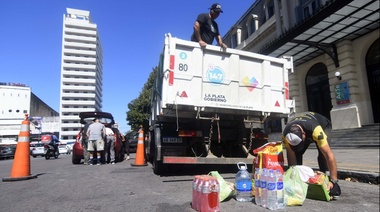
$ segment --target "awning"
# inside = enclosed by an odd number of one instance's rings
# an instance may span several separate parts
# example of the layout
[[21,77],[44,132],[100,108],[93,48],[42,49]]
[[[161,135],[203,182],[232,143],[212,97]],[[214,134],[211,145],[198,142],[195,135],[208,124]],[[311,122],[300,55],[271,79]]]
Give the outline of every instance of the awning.
[[295,66],[308,61],[326,52],[333,60],[336,66],[339,66],[338,57],[335,45],[343,40],[353,40],[375,30],[379,29],[379,0],[332,0],[323,5],[316,12],[309,17],[287,31],[263,47],[258,53],[268,55],[275,57],[288,56],[292,56]]

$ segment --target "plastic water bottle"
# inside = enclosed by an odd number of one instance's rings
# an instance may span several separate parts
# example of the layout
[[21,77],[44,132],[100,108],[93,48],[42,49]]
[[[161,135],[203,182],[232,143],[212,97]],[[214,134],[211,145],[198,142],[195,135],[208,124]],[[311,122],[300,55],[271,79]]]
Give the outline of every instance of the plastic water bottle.
[[220,186],[217,179],[214,177],[212,177],[210,183],[210,189],[211,193],[209,195],[208,199],[210,212],[219,212],[220,210],[219,194],[220,190]]
[[196,175],[194,178],[194,179],[192,183],[192,208],[196,210],[196,206],[198,197],[197,188],[198,184],[200,181],[201,176],[200,175]]
[[277,193],[277,208],[279,209],[283,209],[285,208],[284,195],[284,187],[283,174],[280,170],[276,170],[276,175],[277,187],[276,185]]
[[196,188],[195,206],[195,210],[200,211],[201,207],[201,203],[202,199],[201,198],[202,186],[205,180],[205,175],[201,175],[199,178]]
[[267,169],[265,168],[263,168],[261,176],[261,181],[260,179],[261,185],[261,206],[263,207],[267,207]]
[[256,168],[255,171],[254,175],[255,183],[255,201],[256,205],[261,205],[261,180],[260,182],[261,174],[262,170],[260,168]]
[[267,208],[271,210],[276,210],[277,208],[277,199],[276,182],[276,176],[273,170],[269,170],[269,174],[267,176]]
[[210,211],[209,198],[209,196],[211,192],[210,186],[211,184],[211,176],[205,176],[204,180],[201,187],[201,195],[200,193],[201,202],[200,211],[203,212],[203,211],[206,212]]
[[236,200],[240,202],[248,202],[252,201],[252,180],[251,175],[247,170],[247,165],[243,162],[239,162],[237,165],[239,169],[239,170],[235,178],[235,184],[237,192],[236,196]]

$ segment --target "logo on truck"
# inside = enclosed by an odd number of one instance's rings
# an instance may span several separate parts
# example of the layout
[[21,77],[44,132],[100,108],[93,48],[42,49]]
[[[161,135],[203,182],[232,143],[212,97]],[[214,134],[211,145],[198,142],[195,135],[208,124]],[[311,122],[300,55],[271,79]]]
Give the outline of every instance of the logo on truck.
[[254,90],[254,88],[256,88],[258,84],[258,82],[253,76],[250,80],[249,77],[245,76],[242,80],[243,85],[247,87],[247,88],[250,92]]
[[208,81],[214,84],[218,85],[223,83],[225,78],[225,75],[223,71],[220,67],[212,65],[210,65],[207,71],[207,77]]

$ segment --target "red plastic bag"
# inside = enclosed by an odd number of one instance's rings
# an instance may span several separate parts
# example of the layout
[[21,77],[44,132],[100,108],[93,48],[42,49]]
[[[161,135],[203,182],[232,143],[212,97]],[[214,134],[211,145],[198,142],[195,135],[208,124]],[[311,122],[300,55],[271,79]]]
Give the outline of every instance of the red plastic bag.
[[283,151],[282,142],[280,141],[278,142],[270,142],[254,150],[253,153],[258,155],[254,159],[254,167],[262,169],[263,168],[277,170],[277,169],[284,173],[284,162]]

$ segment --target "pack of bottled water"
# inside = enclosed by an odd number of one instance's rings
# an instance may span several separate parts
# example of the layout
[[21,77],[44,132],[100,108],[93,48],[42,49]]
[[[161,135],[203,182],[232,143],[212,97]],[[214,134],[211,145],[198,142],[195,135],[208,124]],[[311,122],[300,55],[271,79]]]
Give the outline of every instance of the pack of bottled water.
[[254,173],[255,187],[255,202],[256,204],[271,210],[283,209],[285,207],[284,196],[284,183],[283,179],[284,179],[283,173],[279,170],[275,170],[263,168],[264,169],[256,168]]

